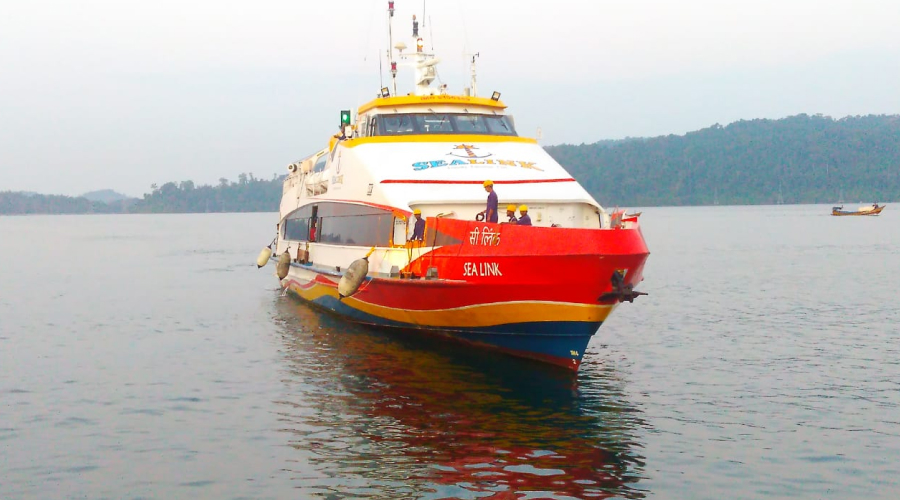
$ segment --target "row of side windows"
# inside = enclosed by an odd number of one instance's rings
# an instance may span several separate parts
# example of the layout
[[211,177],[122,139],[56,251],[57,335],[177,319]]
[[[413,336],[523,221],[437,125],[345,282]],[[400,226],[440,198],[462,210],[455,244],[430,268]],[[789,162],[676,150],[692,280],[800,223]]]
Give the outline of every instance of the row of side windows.
[[296,210],[285,218],[283,233],[285,239],[299,241],[314,241],[344,245],[369,246],[389,246],[393,228],[394,215],[390,211],[367,206],[342,203],[324,202],[314,205],[307,205]]
[[[304,206],[288,214],[282,225],[282,235],[285,240],[318,242],[352,246],[379,247],[391,246],[391,239],[394,234],[395,216],[391,211],[369,206],[335,202],[321,202],[316,204]],[[425,240],[434,246],[453,245],[461,243],[461,241],[438,230],[426,229]]]

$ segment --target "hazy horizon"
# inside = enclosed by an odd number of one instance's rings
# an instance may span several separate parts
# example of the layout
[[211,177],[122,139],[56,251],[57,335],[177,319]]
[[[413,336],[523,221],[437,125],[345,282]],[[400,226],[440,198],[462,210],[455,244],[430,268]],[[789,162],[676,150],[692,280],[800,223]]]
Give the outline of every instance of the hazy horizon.
[[[321,147],[336,127],[339,111],[367,102],[379,88],[377,52],[385,47],[384,25],[386,1],[298,3],[271,0],[249,6],[238,2],[128,4],[103,0],[74,3],[51,0],[13,5],[0,20],[0,152],[0,190],[73,195],[108,188],[134,197],[150,191],[150,184],[192,179],[196,184],[215,184],[221,176],[234,181],[242,171],[268,178],[287,164]],[[677,134],[738,120],[821,113],[838,119],[847,115],[900,114],[900,40],[892,26],[900,16],[900,3],[884,1],[769,1],[720,3],[711,1],[599,3],[585,5],[569,0],[529,9],[508,1],[464,1],[448,4],[428,3],[421,33],[442,59],[438,72],[455,94],[466,84],[466,52],[478,52],[479,95],[501,90],[522,135],[533,136],[540,126],[543,144],[590,143],[602,140]],[[422,2],[396,0],[395,39],[408,40],[411,13],[422,14]],[[409,76],[401,74],[399,86],[408,88]]]

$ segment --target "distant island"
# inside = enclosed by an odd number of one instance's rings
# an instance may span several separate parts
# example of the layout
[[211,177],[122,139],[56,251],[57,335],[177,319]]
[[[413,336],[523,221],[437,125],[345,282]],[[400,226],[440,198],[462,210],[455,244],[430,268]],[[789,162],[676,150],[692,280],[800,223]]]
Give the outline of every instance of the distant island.
[[[777,120],[761,119],[718,125],[681,135],[601,141],[591,144],[547,146],[548,153],[565,167],[604,206],[672,206],[687,205],[772,204],[895,201],[900,195],[900,115],[853,116],[837,119],[825,116],[803,114]],[[278,211],[284,175],[274,174],[271,179],[259,179],[250,174],[241,174],[236,182],[221,177],[217,185],[196,185],[190,180],[151,186],[151,192],[140,198],[130,198],[110,190],[95,191],[76,197],[17,192],[0,192],[0,214],[154,213]]]
[[226,212],[277,212],[281,197],[283,176],[274,175],[268,180],[259,179],[250,174],[239,174],[237,183],[221,178],[216,186],[202,185],[196,187],[192,181],[169,182],[160,186],[153,184],[150,191],[141,198],[130,198],[110,190],[95,191],[76,197],[16,192],[0,192],[0,214],[38,214],[181,213]]
[[109,189],[104,189],[102,190],[92,191],[79,196],[85,198],[91,201],[96,201],[108,204],[112,203],[125,201],[131,198],[128,196]]

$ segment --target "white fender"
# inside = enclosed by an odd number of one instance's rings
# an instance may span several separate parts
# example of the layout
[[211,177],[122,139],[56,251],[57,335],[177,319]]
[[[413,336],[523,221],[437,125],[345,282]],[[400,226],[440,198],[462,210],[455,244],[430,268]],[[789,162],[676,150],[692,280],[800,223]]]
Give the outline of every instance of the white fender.
[[265,266],[269,260],[272,254],[272,250],[268,247],[264,247],[260,253],[258,257],[257,262],[258,268],[261,268]]

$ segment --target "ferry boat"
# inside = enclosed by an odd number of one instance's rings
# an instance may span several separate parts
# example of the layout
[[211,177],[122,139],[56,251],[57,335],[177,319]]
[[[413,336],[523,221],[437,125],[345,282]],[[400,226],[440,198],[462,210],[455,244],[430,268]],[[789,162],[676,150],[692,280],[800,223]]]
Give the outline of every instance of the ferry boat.
[[[382,87],[374,99],[354,111],[340,110],[340,133],[324,141],[325,148],[287,166],[275,241],[260,255],[259,266],[275,259],[278,278],[286,291],[354,322],[436,335],[577,370],[590,339],[618,304],[646,294],[635,290],[649,254],[637,217],[622,210],[607,211],[533,139],[521,136],[498,91],[487,97],[477,95],[473,57],[470,84],[460,95],[450,94],[446,85],[434,86],[439,58],[426,50],[414,15],[411,48],[389,36],[390,87]],[[532,225],[484,221],[488,185],[496,193],[500,207],[526,208]],[[409,68],[415,77],[411,92],[397,94],[398,68]],[[388,27],[394,16],[394,2],[388,2]]]

